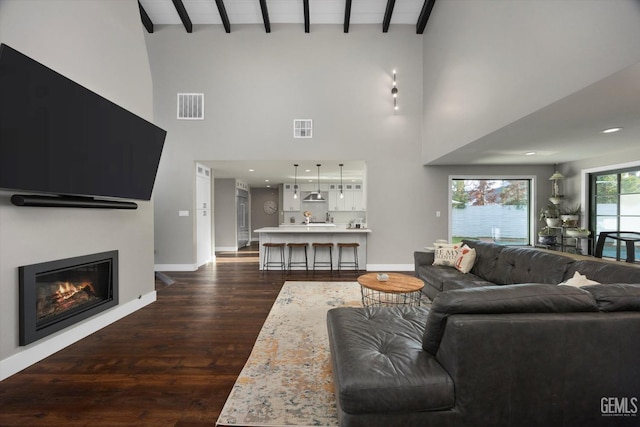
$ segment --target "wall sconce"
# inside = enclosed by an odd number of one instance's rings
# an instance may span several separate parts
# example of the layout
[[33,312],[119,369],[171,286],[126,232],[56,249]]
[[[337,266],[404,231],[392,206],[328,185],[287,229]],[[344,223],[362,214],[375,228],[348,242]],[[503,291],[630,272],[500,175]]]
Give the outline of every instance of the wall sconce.
[[560,172],[556,171],[549,179],[552,183],[552,194],[549,200],[555,205],[560,204],[564,196],[561,191],[560,184],[565,178]]
[[342,199],[344,198],[343,187],[343,168],[344,164],[339,164],[340,168],[340,199]]
[[394,106],[394,110],[398,110],[397,100],[398,92],[397,84],[396,79],[396,71],[394,68],[393,73],[393,87],[391,91],[393,98]]
[[298,164],[294,164],[295,169],[294,180],[294,196],[293,194],[294,199],[296,199],[298,198],[297,191],[298,186],[297,185],[297,169],[299,165]]

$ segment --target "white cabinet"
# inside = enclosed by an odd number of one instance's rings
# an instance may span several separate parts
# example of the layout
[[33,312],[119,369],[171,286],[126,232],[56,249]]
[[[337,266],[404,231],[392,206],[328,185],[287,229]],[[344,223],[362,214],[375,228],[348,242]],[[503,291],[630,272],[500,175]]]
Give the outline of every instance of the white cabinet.
[[342,192],[343,198],[339,197],[341,193],[339,184],[330,184],[329,189],[329,200],[328,198],[329,206],[328,205],[329,211],[365,211],[366,209],[364,196],[364,192],[362,184],[344,184],[344,188]]
[[345,197],[340,197],[341,193],[340,190],[341,186],[338,184],[329,184],[328,201],[328,211],[342,211],[346,210],[345,207]]
[[300,211],[300,199],[301,201],[300,193],[300,189],[297,190],[297,197],[294,197],[295,194],[294,189],[294,184],[283,184],[283,202],[282,209],[283,211],[294,212]]

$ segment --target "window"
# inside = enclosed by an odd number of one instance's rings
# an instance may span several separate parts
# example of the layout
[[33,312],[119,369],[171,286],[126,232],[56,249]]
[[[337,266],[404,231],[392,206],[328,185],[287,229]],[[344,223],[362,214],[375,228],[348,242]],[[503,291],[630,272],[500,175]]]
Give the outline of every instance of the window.
[[[602,231],[625,231],[640,232],[640,167],[600,172],[590,174],[590,190],[591,202],[590,223],[596,237]],[[611,239],[607,239],[603,252],[603,257],[626,259],[626,247],[624,243]]]
[[451,182],[451,232],[453,242],[458,242],[465,238],[491,241],[504,245],[529,245],[531,241],[530,235],[531,225],[531,179],[457,179],[453,178]]

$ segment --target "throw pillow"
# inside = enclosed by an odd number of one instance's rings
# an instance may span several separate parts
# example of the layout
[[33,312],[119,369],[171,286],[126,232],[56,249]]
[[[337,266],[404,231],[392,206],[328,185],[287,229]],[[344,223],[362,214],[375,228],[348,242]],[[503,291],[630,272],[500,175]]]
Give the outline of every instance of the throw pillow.
[[476,259],[476,252],[475,248],[469,248],[466,244],[458,249],[455,264],[456,269],[465,274],[471,271]]
[[440,265],[454,267],[457,257],[457,252],[460,245],[452,245],[454,244],[444,247],[440,247],[435,249],[433,265]]
[[564,282],[560,283],[560,285],[565,285],[579,287],[583,286],[599,284],[599,282],[588,279],[585,275],[583,275],[576,271],[571,279]]

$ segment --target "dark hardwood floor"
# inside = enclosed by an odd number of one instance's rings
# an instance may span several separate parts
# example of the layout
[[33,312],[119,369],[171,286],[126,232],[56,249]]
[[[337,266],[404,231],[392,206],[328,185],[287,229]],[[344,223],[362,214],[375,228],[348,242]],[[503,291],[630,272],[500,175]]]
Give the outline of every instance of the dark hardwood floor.
[[354,281],[358,274],[353,271],[338,273],[297,271],[290,274],[272,271],[263,273],[258,270],[257,245],[238,252],[217,254],[216,262],[193,272],[166,273],[176,282],[169,286],[157,281],[158,298],[156,302],[72,345],[0,383],[0,426],[169,426],[182,427],[213,426],[235,381],[246,361],[267,315],[284,282],[290,280]]

